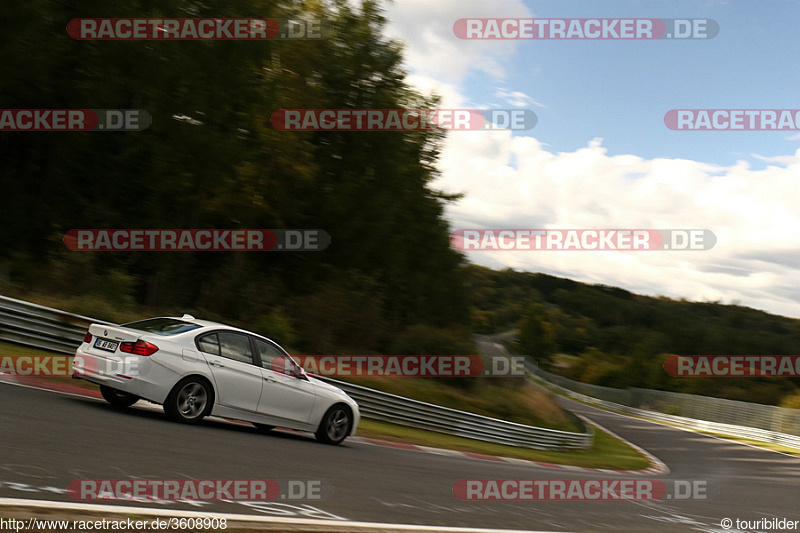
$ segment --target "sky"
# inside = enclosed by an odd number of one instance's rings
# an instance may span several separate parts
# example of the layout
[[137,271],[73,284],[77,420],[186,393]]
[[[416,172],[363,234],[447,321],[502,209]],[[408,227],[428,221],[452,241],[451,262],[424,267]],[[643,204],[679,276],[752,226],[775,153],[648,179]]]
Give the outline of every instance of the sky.
[[[446,207],[451,229],[564,229],[568,228],[709,229],[718,237],[713,249],[698,251],[466,251],[469,261],[485,266],[551,274],[586,282],[617,286],[640,294],[742,305],[800,319],[800,131],[672,131],[663,123],[669,109],[800,109],[800,0],[587,1],[473,0],[397,0],[386,5],[387,35],[404,43],[408,82],[420,92],[442,96],[442,108],[522,108],[534,111],[539,120],[532,130],[448,132],[439,164],[440,176],[431,186],[446,192],[465,194],[463,199]],[[712,39],[667,40],[463,40],[455,36],[452,24],[461,18],[708,18],[719,24],[719,33]]]

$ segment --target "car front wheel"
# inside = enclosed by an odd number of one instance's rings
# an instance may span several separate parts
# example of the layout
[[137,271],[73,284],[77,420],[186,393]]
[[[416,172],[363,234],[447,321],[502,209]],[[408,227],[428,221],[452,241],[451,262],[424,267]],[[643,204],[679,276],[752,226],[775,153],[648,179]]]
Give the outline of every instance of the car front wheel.
[[328,444],[338,445],[349,435],[352,424],[352,415],[350,410],[347,406],[341,405],[334,405],[325,414],[315,434],[316,438],[321,442]]
[[190,377],[181,381],[173,388],[164,404],[164,409],[168,416],[174,420],[184,423],[198,423],[210,412],[213,404],[213,391],[209,383],[205,379]]
[[102,396],[107,402],[116,407],[129,407],[138,401],[139,397],[117,390],[107,386],[101,385],[100,390]]

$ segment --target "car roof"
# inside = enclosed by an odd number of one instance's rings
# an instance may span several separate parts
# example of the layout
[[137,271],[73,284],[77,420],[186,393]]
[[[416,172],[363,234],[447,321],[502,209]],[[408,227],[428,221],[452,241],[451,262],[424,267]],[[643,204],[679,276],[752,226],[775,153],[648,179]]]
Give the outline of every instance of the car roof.
[[195,318],[194,316],[188,315],[181,316],[155,316],[139,320],[167,319],[185,322],[192,323],[202,326],[219,326],[230,327],[235,329],[239,329],[232,326],[226,324],[214,321]]
[[198,324],[204,328],[225,328],[234,331],[244,333],[265,339],[279,346],[279,343],[268,337],[254,332],[219,322],[194,318],[176,317],[152,317],[155,318],[166,318]]
[[182,321],[191,322],[200,325],[204,327],[212,326],[217,327],[221,326],[234,329],[240,329],[234,327],[227,324],[222,323],[213,321],[194,318],[190,319],[181,317],[164,317]]

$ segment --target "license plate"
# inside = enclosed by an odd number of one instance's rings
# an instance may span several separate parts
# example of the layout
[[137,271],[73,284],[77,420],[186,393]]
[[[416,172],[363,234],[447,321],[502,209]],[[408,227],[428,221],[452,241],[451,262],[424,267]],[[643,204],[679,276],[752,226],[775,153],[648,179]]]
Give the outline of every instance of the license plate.
[[112,352],[116,351],[119,344],[118,342],[108,340],[99,338],[94,342],[94,347],[98,349],[107,351]]

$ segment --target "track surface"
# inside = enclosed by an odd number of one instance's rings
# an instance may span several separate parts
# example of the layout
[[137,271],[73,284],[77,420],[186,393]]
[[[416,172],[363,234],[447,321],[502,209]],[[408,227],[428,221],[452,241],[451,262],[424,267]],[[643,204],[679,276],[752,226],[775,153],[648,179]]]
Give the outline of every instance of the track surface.
[[173,508],[224,512],[430,525],[578,531],[721,531],[720,519],[800,518],[800,459],[605,412],[563,399],[564,406],[586,416],[654,454],[670,467],[671,473],[658,479],[705,481],[707,488],[707,499],[648,502],[613,501],[609,502],[467,502],[456,499],[451,489],[458,479],[616,479],[614,474],[591,474],[441,455],[433,455],[349,441],[338,447],[318,444],[311,435],[280,432],[264,435],[249,427],[210,419],[195,427],[169,422],[163,413],[142,402],[121,412],[100,401],[0,383],[0,497],[71,501],[64,489],[71,480],[139,478],[162,479],[317,479],[333,487],[333,494],[321,500],[247,504],[240,502],[205,502],[201,507],[171,502]]

